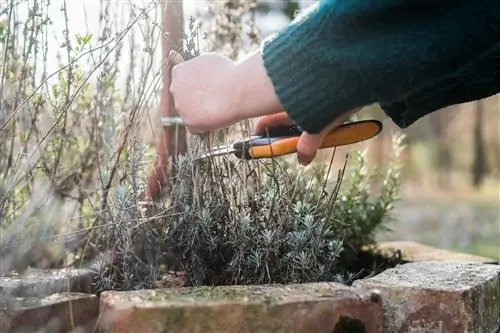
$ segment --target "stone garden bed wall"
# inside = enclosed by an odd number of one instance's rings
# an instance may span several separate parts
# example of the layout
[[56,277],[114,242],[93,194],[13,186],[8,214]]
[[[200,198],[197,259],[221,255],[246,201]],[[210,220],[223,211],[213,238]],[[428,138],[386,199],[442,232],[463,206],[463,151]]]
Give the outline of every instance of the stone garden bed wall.
[[84,269],[52,271],[31,271],[19,276],[2,277],[0,281],[0,332],[17,332],[69,332],[158,333],[162,332],[183,333],[206,333],[219,332],[258,333],[376,333],[425,333],[500,333],[500,266],[495,260],[437,249],[410,242],[390,242],[379,245],[382,250],[401,250],[405,263],[374,276],[357,281],[351,286],[329,283],[317,283],[294,285],[274,285],[184,288],[161,288],[149,290],[103,292],[99,297],[90,293],[91,271]]

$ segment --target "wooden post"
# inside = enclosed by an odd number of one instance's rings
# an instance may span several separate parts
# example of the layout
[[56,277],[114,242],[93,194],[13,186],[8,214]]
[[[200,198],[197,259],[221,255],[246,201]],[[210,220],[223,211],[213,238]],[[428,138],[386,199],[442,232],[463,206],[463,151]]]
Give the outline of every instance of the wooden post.
[[[171,64],[167,59],[171,50],[181,51],[183,43],[184,20],[183,19],[183,0],[167,0],[162,2],[163,6],[162,28],[163,32],[162,41],[163,78],[163,84],[161,98],[161,116],[166,119],[178,117],[169,90],[171,79]],[[154,169],[148,176],[146,197],[153,199],[159,199],[163,186],[167,183],[167,178],[175,177],[176,173],[175,167],[176,163],[176,155],[187,153],[186,129],[181,125],[164,126],[158,139],[156,148],[158,159]]]

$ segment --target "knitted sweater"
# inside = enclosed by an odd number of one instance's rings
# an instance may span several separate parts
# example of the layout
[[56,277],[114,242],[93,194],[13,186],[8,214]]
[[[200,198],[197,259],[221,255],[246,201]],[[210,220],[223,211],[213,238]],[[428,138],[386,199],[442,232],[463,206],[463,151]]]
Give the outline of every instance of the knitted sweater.
[[407,127],[423,116],[447,106],[484,98],[500,92],[500,0],[450,0],[446,1],[414,0],[320,0],[283,29],[263,42],[262,51],[265,67],[281,103],[292,119],[305,130],[316,134],[337,117],[354,108],[378,103],[386,113],[401,128]]

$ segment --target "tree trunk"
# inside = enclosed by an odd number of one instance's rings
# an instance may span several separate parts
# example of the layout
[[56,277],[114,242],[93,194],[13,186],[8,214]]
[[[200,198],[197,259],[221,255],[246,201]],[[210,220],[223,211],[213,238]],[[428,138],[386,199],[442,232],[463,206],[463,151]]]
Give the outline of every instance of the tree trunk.
[[486,174],[486,155],[483,135],[484,107],[483,102],[484,101],[480,100],[475,103],[476,107],[475,112],[474,140],[473,151],[474,157],[472,169],[472,183],[473,187],[478,188],[483,184],[484,178]]
[[440,188],[445,189],[449,189],[450,185],[450,172],[452,169],[452,156],[447,137],[446,127],[449,123],[449,107],[438,111],[432,114],[431,122],[433,125],[433,131],[435,136],[436,142],[436,171],[438,177],[437,182]]
[[[168,178],[175,177],[176,173],[175,165],[177,155],[184,155],[187,151],[187,132],[184,126],[164,126],[157,141],[156,150],[158,156],[155,166],[148,176],[147,183],[147,191],[143,195],[143,199],[150,198],[155,199],[159,199],[162,194],[162,190],[168,184]],[[183,0],[176,1],[167,1],[163,3],[162,29],[164,37],[162,40],[162,58],[167,59],[171,50],[182,51],[184,30],[183,27]],[[161,93],[161,115],[166,119],[177,118],[178,114],[175,109],[171,97],[169,89],[171,80],[171,63],[165,60],[167,65],[163,67],[162,77],[163,79],[163,85]]]

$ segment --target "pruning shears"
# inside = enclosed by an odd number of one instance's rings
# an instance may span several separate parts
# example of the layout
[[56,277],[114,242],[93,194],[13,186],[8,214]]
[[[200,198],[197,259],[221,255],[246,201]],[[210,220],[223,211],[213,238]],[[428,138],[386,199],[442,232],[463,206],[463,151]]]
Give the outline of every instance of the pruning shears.
[[[233,154],[238,158],[247,160],[277,157],[292,154],[297,152],[296,148],[300,137],[303,131],[296,125],[269,128],[266,134],[252,136],[247,140],[238,140],[229,145],[217,148],[201,155],[197,159],[209,158],[222,155]],[[322,149],[347,145],[361,142],[372,138],[379,134],[382,130],[383,126],[381,122],[377,120],[364,120],[360,121],[348,123],[340,125],[327,134],[320,148]]]

